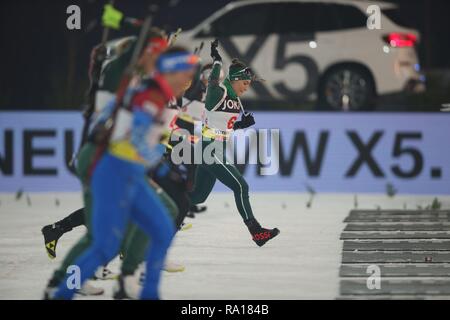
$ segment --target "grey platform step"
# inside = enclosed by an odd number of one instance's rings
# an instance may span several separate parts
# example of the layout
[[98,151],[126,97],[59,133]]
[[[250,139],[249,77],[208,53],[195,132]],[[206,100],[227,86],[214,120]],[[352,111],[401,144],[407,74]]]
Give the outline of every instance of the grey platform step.
[[378,214],[393,215],[450,215],[450,210],[410,210],[406,209],[406,210],[399,209],[393,210],[384,209],[376,210],[378,209],[368,210],[359,209],[355,210],[351,210],[349,214],[350,215],[374,215]]
[[343,222],[414,222],[450,222],[450,210],[427,210],[429,211],[421,210],[352,210]]
[[450,232],[433,232],[403,231],[382,232],[374,231],[358,232],[346,231],[341,234],[341,240],[354,239],[450,239]]
[[[381,264],[377,265],[380,269],[381,277],[450,277],[450,264],[427,264]],[[368,268],[371,264],[342,264],[340,270],[340,277],[367,277],[372,274]]]
[[377,240],[345,240],[343,246],[343,251],[352,251],[356,250],[361,251],[428,251],[450,251],[450,240],[385,240],[381,241]]
[[347,251],[343,252],[342,259],[342,263],[432,263],[450,263],[450,252],[381,252],[370,252],[366,251],[360,252],[353,252]]
[[358,222],[386,223],[390,222],[391,223],[410,223],[412,222],[423,223],[427,222],[432,223],[445,223],[450,221],[450,219],[446,217],[445,218],[423,217],[418,216],[414,217],[409,216],[401,217],[396,217],[393,216],[391,217],[348,217],[343,221],[347,223]]
[[344,231],[450,231],[450,223],[370,223],[366,222],[364,223],[350,223],[345,227]]
[[428,296],[435,295],[450,295],[450,280],[385,280],[381,280],[381,288],[371,290],[367,288],[367,280],[349,280],[345,279],[340,281],[340,293],[342,296],[349,295],[365,295],[369,296],[376,295],[424,295]]

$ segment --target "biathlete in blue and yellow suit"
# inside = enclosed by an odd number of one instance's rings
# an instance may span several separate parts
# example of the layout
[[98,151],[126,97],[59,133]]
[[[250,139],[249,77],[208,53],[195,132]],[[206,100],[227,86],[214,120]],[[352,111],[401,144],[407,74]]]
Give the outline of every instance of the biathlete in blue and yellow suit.
[[[94,201],[92,208],[92,228],[93,240],[90,246],[74,263],[81,271],[81,283],[90,278],[98,266],[106,264],[117,255],[127,226],[130,221],[136,223],[153,241],[146,254],[146,275],[140,299],[159,299],[158,289],[160,274],[168,248],[175,232],[174,225],[166,209],[148,183],[146,173],[160,162],[163,151],[159,142],[161,138],[161,125],[167,103],[173,98],[181,95],[185,84],[192,79],[199,58],[180,47],[173,47],[160,56],[157,63],[157,74],[151,79],[143,81],[140,86],[127,94],[130,108],[121,108],[116,115],[114,128],[106,151],[95,167],[91,181],[91,187]],[[67,277],[61,283],[52,297],[58,299],[71,299],[76,290],[67,287]],[[105,108],[105,113],[111,113],[113,107]]]

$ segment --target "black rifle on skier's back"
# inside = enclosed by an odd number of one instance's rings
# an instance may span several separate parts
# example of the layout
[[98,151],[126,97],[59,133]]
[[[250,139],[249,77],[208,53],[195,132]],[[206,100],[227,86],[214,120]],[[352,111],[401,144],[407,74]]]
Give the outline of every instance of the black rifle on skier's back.
[[122,23],[130,25],[134,27],[141,27],[144,22],[138,19],[130,17],[126,17],[119,11],[113,8],[114,0],[111,0],[108,5],[105,6],[102,19],[103,21],[103,30],[101,43],[94,48],[91,53],[89,71],[90,85],[86,95],[86,105],[83,111],[84,124],[81,138],[80,149],[87,142],[89,135],[89,130],[96,107],[96,97],[97,93],[100,88],[100,79],[102,74],[104,63],[108,57],[107,47],[106,46],[111,28],[115,29],[119,29]]
[[92,130],[92,131],[89,135],[89,141],[90,141],[98,146],[94,160],[89,171],[92,171],[97,161],[105,151],[109,143],[112,133],[114,129],[117,115],[124,102],[124,97],[128,89],[130,83],[134,75],[140,54],[143,51],[146,38],[151,27],[153,16],[157,9],[156,5],[150,7],[150,12],[144,21],[141,28],[139,36],[130,61],[122,77],[116,93],[116,97],[115,104],[111,113],[105,121],[98,122]]

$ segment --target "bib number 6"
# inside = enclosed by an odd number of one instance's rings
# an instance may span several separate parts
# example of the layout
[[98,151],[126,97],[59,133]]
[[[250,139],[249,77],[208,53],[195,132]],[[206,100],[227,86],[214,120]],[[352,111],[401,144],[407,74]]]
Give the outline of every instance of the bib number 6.
[[234,116],[230,118],[227,124],[227,128],[229,129],[233,129],[234,123],[236,122],[237,118],[237,116]]

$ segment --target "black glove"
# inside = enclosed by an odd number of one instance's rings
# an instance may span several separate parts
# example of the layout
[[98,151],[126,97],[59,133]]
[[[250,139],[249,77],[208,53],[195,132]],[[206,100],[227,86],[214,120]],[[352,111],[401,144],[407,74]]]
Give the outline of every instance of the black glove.
[[255,121],[252,113],[243,113],[243,114],[240,121],[236,121],[233,126],[233,128],[234,130],[247,128],[255,124]]
[[210,54],[214,61],[222,61],[222,59],[219,53],[217,48],[218,46],[218,39],[215,39],[211,44],[211,54]]

